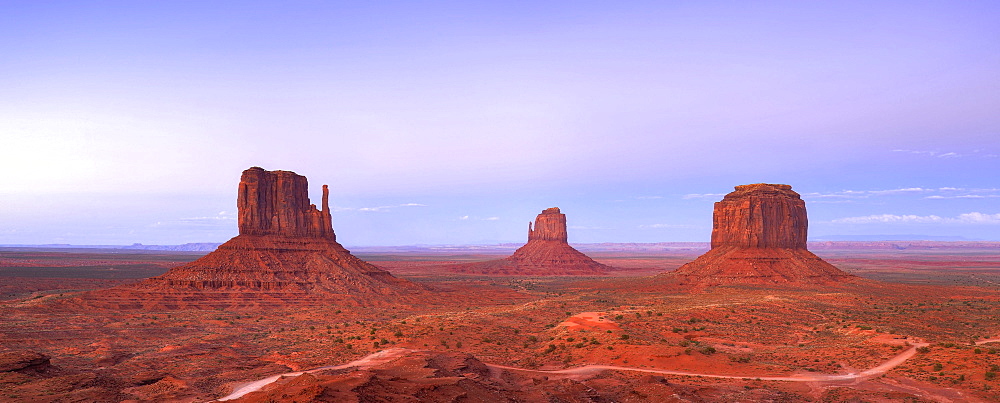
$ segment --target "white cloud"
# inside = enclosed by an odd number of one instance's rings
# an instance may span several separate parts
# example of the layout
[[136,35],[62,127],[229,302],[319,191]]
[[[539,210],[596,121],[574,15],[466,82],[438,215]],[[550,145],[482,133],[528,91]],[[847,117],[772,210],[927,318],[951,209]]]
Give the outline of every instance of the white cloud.
[[946,158],[959,157],[963,155],[953,152],[941,152],[935,151],[913,150],[899,149],[895,149],[891,152],[898,152],[912,154],[921,155],[925,155],[933,157]]
[[386,206],[368,207],[355,208],[343,207],[334,207],[333,210],[336,211],[351,211],[353,210],[365,212],[380,212],[387,211],[391,209],[402,207],[422,207],[426,206],[425,204],[415,203],[405,203],[403,204]]
[[217,221],[230,220],[236,220],[237,218],[229,215],[226,211],[222,211],[215,216],[192,217],[180,218],[179,217],[178,221],[185,222],[213,222]]
[[486,217],[484,218],[476,217],[468,215],[464,215],[457,218],[459,220],[466,220],[487,221],[496,221],[501,220],[501,218],[496,216]]
[[981,188],[973,189],[950,187],[942,187],[934,189],[930,188],[914,187],[877,190],[845,190],[837,192],[827,193],[805,193],[801,196],[810,199],[866,199],[876,196],[911,195],[915,195],[928,194],[923,198],[930,199],[978,198],[993,197],[1000,197],[1000,189],[992,188]]
[[990,153],[986,150],[979,149],[973,150],[968,153],[961,153],[950,151],[941,152],[943,151],[916,150],[900,149],[893,149],[892,152],[920,155],[937,158],[952,158],[969,157],[992,158],[998,157],[996,154]]
[[682,229],[699,228],[693,225],[677,224],[663,224],[657,223],[659,224],[645,224],[637,226],[642,229]]
[[972,212],[953,217],[943,217],[935,215],[928,215],[924,216],[916,215],[903,215],[887,214],[840,218],[832,220],[831,223],[842,224],[884,224],[891,223],[914,224],[1000,224],[1000,214],[987,214],[976,212]]
[[962,195],[948,196],[937,195],[929,196],[925,197],[925,199],[975,199],[996,198],[1000,197],[1000,195],[987,195],[967,194]]
[[610,227],[592,226],[588,226],[572,225],[567,227],[570,229],[577,230],[606,230],[611,229]]
[[985,214],[977,212],[970,213],[962,214],[958,216],[958,221],[965,223],[986,224],[1000,224],[1000,214]]
[[877,223],[927,223],[942,222],[944,218],[933,215],[926,216],[908,215],[880,214],[882,215],[872,215],[866,216],[841,218],[832,220],[833,223],[862,224]]
[[726,195],[721,193],[717,194],[713,194],[709,193],[710,194],[687,194],[681,197],[684,199],[714,199],[723,197]]

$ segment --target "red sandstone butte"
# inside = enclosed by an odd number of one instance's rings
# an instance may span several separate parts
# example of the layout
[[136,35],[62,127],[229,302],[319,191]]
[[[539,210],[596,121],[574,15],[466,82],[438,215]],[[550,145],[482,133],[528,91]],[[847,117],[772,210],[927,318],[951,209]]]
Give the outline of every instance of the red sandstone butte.
[[809,284],[829,284],[852,280],[856,277],[842,271],[810,252],[806,248],[808,223],[804,200],[789,185],[760,183],[738,186],[721,201],[715,203],[711,244],[711,250],[669,274],[685,283],[704,285],[733,284],[777,284],[786,283]]
[[321,211],[309,202],[307,178],[289,171],[267,171],[256,166],[243,171],[238,192],[238,235],[200,259],[134,285],[120,287],[99,293],[98,299],[121,308],[159,307],[166,308],[181,308],[190,306],[231,307],[282,304],[290,302],[324,302],[333,299],[349,305],[366,305],[391,300],[395,296],[422,291],[423,287],[397,277],[354,256],[336,241],[330,213],[328,187],[324,185]]
[[566,216],[556,207],[546,209],[537,216],[533,226],[529,222],[528,235],[528,242],[512,255],[504,259],[455,266],[455,272],[503,275],[602,275],[612,268],[597,262],[572,247],[568,243]]

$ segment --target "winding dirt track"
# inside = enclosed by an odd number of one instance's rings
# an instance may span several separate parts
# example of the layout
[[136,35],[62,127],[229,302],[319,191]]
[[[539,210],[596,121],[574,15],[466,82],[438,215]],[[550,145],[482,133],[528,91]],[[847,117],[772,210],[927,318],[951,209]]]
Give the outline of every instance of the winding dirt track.
[[[489,368],[541,374],[554,374],[576,376],[591,376],[607,370],[628,371],[669,375],[690,376],[714,378],[777,381],[800,382],[832,382],[858,379],[880,375],[899,365],[915,355],[919,347],[928,346],[930,343],[911,343],[909,348],[879,365],[859,373],[839,374],[798,374],[787,376],[757,376],[709,374],[681,371],[607,365],[589,365],[559,370],[538,370],[491,364],[486,364]],[[255,391],[284,377],[292,377],[307,373],[333,369],[360,368],[369,368],[419,350],[400,348],[391,348],[374,353],[355,361],[340,365],[321,367],[306,371],[292,372],[276,375],[242,385],[230,394],[217,400],[222,401],[234,400]],[[982,342],[999,341],[999,340],[985,340]]]
[[593,375],[605,370],[611,370],[628,371],[672,375],[691,376],[713,378],[762,380],[775,381],[808,382],[840,381],[857,379],[880,375],[899,365],[916,354],[916,348],[929,345],[928,343],[913,343],[911,347],[896,356],[877,366],[861,372],[835,375],[827,374],[798,374],[787,376],[753,376],[708,374],[683,371],[604,365],[590,365],[560,370],[535,370],[497,365],[487,363],[488,367],[524,372],[552,374],[581,375]]
[[316,368],[311,370],[285,373],[269,377],[256,381],[245,384],[236,389],[230,394],[217,400],[222,401],[235,400],[249,393],[260,390],[267,385],[277,381],[283,377],[295,377],[307,373],[311,373],[326,370],[332,370],[349,368],[353,367],[362,368],[369,368],[378,364],[388,362],[395,358],[405,355],[416,350],[397,348],[392,348],[379,351],[354,361],[340,365],[327,366]]

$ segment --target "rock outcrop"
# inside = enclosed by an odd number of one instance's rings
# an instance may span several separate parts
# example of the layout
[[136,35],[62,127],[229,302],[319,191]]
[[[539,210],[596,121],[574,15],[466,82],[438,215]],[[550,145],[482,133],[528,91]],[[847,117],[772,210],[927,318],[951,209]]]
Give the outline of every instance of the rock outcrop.
[[295,237],[303,237],[336,240],[332,227],[332,221],[329,206],[329,190],[327,185],[323,185],[322,210],[318,210],[314,204],[310,204],[308,196],[308,185],[306,177],[287,171],[267,171],[257,166],[243,171],[238,193],[238,226],[240,235]]
[[605,275],[610,267],[597,262],[568,244],[566,218],[559,208],[553,207],[544,210],[537,216],[533,226],[529,222],[528,235],[528,242],[512,255],[504,259],[468,264],[456,265],[452,271],[465,273],[504,275]]
[[668,275],[687,284],[708,285],[731,284],[777,284],[786,283],[809,284],[825,284],[849,281],[856,277],[840,270],[823,260],[806,249],[808,223],[804,200],[787,185],[763,183],[737,186],[734,191],[715,204],[711,245],[712,249],[695,260],[682,266]]
[[562,243],[568,243],[567,227],[565,214],[561,213],[559,208],[555,207],[543,210],[536,218],[534,226],[529,222],[528,235],[528,242],[537,241],[554,241]]
[[50,357],[46,355],[32,351],[9,351],[0,353],[0,373],[7,372],[36,371],[44,370],[50,366]]
[[328,188],[324,184],[321,210],[309,202],[307,178],[289,171],[267,171],[257,166],[243,171],[238,194],[239,234],[200,259],[134,285],[120,287],[102,292],[99,299],[122,308],[155,306],[163,308],[252,306],[296,302],[329,302],[334,300],[347,305],[364,305],[393,302],[394,297],[422,291],[423,287],[395,277],[389,273],[354,256],[336,241],[330,213]]

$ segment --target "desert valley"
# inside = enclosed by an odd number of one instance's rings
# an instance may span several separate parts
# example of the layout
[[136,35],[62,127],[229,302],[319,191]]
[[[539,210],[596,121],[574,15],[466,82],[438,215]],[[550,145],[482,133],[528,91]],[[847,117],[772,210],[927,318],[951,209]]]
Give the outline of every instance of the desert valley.
[[712,243],[568,244],[567,217],[559,208],[545,208],[530,227],[524,246],[357,248],[353,253],[342,247],[333,231],[326,186],[320,207],[309,204],[305,177],[288,171],[245,170],[238,189],[239,235],[209,253],[128,249],[3,248],[0,252],[0,399],[7,401],[551,401],[783,401],[999,401],[1000,392],[1000,244],[993,242],[807,242],[805,204],[789,185],[741,185],[715,205]]

